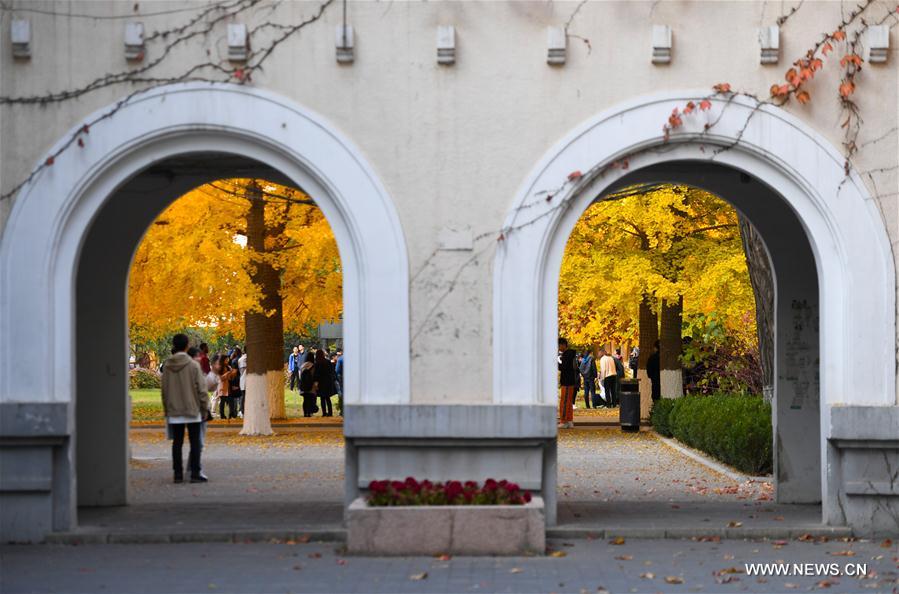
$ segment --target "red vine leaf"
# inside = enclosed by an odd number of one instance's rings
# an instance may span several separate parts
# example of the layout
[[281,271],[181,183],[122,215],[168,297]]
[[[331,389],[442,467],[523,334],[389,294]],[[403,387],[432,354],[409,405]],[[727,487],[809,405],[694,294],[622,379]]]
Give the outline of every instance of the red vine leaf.
[[77,141],[77,145],[81,148],[85,147],[84,146],[84,142],[83,139],[79,137]]
[[707,99],[705,99],[700,102],[699,106],[700,110],[704,110],[702,111],[709,110],[711,107],[711,102]]
[[796,96],[797,101],[801,104],[807,104],[810,100],[810,94],[805,90],[799,92]]
[[833,50],[833,46],[828,42],[826,42],[822,47],[822,54],[826,56],[829,52]]
[[683,114],[688,114],[692,113],[695,108],[695,105],[693,101],[689,101],[691,102],[688,102],[684,109]]
[[849,81],[844,81],[839,87],[839,92],[841,96],[845,98],[850,96],[855,90],[855,86],[853,82]]
[[47,166],[51,166],[54,164],[55,160],[55,159],[51,154],[45,161],[45,165]]
[[830,36],[836,41],[841,41],[845,40],[846,34],[845,36],[845,32],[841,30],[837,30]]
[[731,85],[728,83],[719,83],[714,85],[713,89],[718,93],[727,93],[731,92]]
[[582,177],[582,174],[580,170],[575,170],[568,175],[568,181],[574,181]]

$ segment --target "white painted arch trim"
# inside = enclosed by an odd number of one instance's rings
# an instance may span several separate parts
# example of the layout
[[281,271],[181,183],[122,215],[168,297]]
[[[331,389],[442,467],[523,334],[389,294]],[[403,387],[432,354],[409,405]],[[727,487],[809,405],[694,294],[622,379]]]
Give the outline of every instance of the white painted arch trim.
[[[66,150],[19,192],[0,245],[0,401],[72,401],[74,395],[75,283],[80,247],[93,219],[110,195],[133,175],[154,163],[190,151],[219,151],[251,158],[277,169],[315,197],[336,236],[343,267],[347,403],[404,403],[410,400],[408,264],[406,243],[392,201],[360,151],[324,119],[278,95],[244,86],[189,82],[160,88],[135,97],[110,118],[93,125],[83,147]],[[81,124],[77,125],[48,154],[53,154]],[[89,121],[108,110],[109,106],[84,119]]]
[[[554,356],[556,350],[558,281],[565,244],[580,215],[604,189],[631,171],[672,160],[708,160],[715,146],[729,145],[739,137],[739,146],[716,155],[715,161],[754,175],[775,189],[790,205],[804,226],[816,258],[820,286],[821,392],[822,404],[889,405],[896,404],[896,346],[895,271],[888,235],[877,205],[854,170],[846,178],[841,154],[803,122],[778,108],[768,107],[758,110],[738,137],[755,105],[748,99],[714,100],[712,110],[684,117],[685,125],[664,144],[660,128],[674,108],[707,95],[702,92],[659,93],[637,99],[598,115],[573,131],[545,155],[519,188],[505,223],[505,238],[497,250],[494,272],[494,402],[503,403],[556,403]],[[847,345],[865,345],[866,359],[864,366],[851,359]],[[582,178],[556,192],[549,202],[545,194],[559,188],[573,171],[585,172]],[[628,155],[629,170],[606,167]],[[829,406],[822,406],[822,436],[829,435],[825,414]],[[708,134],[702,135],[704,123],[721,117]],[[522,360],[521,344],[538,346],[524,351],[531,361]]]

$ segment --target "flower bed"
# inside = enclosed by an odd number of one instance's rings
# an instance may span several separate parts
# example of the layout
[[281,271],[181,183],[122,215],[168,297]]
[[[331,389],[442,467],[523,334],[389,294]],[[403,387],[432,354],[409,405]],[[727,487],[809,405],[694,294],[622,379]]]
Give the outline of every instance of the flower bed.
[[369,506],[412,506],[435,505],[523,505],[531,501],[531,493],[521,490],[517,484],[502,480],[487,479],[481,488],[476,481],[450,481],[433,483],[427,480],[420,481],[408,476],[404,481],[370,481],[367,502]]
[[347,546],[350,553],[373,555],[419,555],[423,554],[498,555],[543,554],[545,547],[545,516],[543,499],[522,490],[514,483],[489,479],[481,487],[474,481],[450,481],[444,482],[418,481],[411,477],[403,481],[371,481],[368,496],[356,499],[349,507],[347,513]]

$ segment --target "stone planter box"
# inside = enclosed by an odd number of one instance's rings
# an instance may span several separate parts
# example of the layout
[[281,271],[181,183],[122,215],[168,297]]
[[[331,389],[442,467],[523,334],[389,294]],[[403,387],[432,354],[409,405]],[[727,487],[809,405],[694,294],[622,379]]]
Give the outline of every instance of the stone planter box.
[[518,555],[526,553],[545,554],[545,524],[544,503],[542,497],[534,496],[530,502],[524,505],[369,507],[363,498],[358,498],[348,507],[347,522],[347,544],[349,553],[365,555],[433,555],[437,554],[470,555]]

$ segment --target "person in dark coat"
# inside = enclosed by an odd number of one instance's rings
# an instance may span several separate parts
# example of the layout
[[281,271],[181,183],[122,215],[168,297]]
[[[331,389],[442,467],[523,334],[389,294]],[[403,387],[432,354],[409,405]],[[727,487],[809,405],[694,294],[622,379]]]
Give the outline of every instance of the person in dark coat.
[[318,412],[318,407],[316,403],[315,383],[314,374],[314,354],[310,351],[305,354],[305,359],[299,367],[299,387],[303,400],[303,409],[304,417],[312,417],[314,413]]
[[660,344],[658,340],[653,343],[653,350],[647,361],[647,374],[651,383],[651,392],[652,400],[655,401],[659,399],[661,394],[660,371]]
[[576,352],[569,348],[567,339],[560,337],[558,341],[558,356],[557,360],[559,372],[560,393],[559,410],[559,428],[573,428],[573,407],[579,373]]
[[329,417],[333,416],[331,397],[336,394],[335,375],[333,366],[325,354],[324,350],[320,349],[316,351],[313,375],[316,386],[316,391],[321,403],[322,413],[322,417]]

